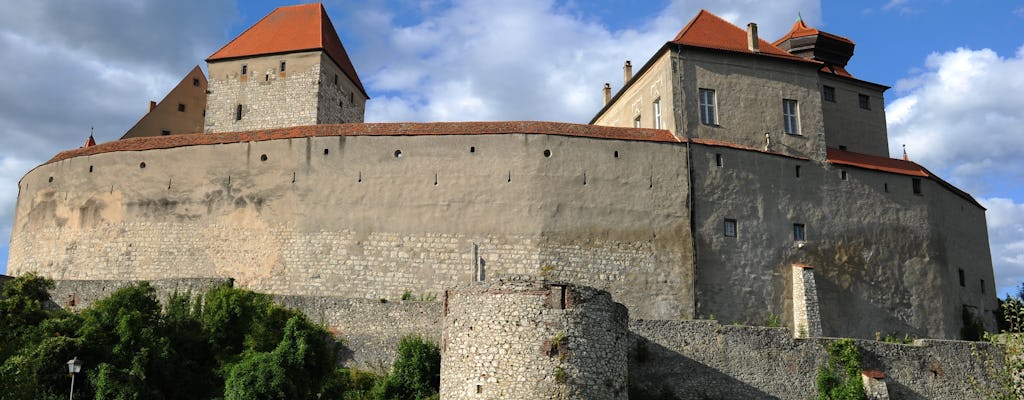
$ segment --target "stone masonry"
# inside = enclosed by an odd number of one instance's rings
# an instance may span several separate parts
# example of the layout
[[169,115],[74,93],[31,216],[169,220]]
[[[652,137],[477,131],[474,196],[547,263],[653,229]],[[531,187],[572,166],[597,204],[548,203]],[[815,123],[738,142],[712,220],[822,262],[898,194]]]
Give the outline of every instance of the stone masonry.
[[519,277],[511,277],[497,281],[459,286],[446,292],[442,356],[441,398],[447,399],[627,399],[626,331],[627,313],[625,307],[612,301],[609,293],[585,287],[550,283]]

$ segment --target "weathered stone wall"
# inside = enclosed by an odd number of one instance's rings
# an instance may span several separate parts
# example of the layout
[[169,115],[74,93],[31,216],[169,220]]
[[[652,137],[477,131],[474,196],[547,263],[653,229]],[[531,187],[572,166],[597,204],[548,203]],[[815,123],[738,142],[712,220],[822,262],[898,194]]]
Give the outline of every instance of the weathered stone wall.
[[[714,321],[664,321],[630,320],[630,331],[634,335],[633,356],[630,361],[630,377],[632,384],[650,393],[658,393],[665,388],[682,399],[724,398],[729,399],[801,399],[816,398],[816,378],[818,367],[826,364],[828,356],[824,346],[833,339],[794,339],[789,329],[721,325]],[[874,369],[883,372],[890,397],[894,399],[985,399],[983,389],[992,387],[992,374],[1000,365],[1002,354],[998,346],[986,343],[933,340],[920,340],[911,345],[896,344],[865,340],[855,340],[861,356],[861,367],[866,370]]]
[[[831,148],[839,148],[843,146],[850,151],[886,157],[890,157],[888,145],[886,120],[884,106],[884,86],[842,77],[835,76],[822,72],[820,76],[820,86],[829,86],[835,89],[834,101],[821,100],[826,145]],[[870,109],[860,108],[859,98],[861,94],[868,95]]]
[[[766,144],[765,133],[770,134],[771,151],[823,161],[826,157],[823,120],[821,111],[821,97],[818,87],[817,65],[776,59],[764,56],[731,53],[687,47],[673,53],[675,75],[673,84],[677,89],[677,108],[683,112],[675,124],[681,135],[737,144],[763,150]],[[715,126],[701,123],[699,109],[699,91],[702,87],[716,91],[718,122]],[[784,134],[783,99],[798,100],[799,134]]]
[[[936,338],[960,338],[962,303],[976,306],[987,326],[993,327],[995,299],[990,285],[983,294],[978,280],[991,281],[983,209],[931,179],[922,178],[922,195],[912,193],[912,178],[908,176],[833,165],[718,146],[691,146],[693,173],[698,316],[751,325],[765,324],[773,314],[792,322],[791,264],[813,265],[824,335],[874,338],[876,334]],[[723,230],[724,219],[737,220],[737,237],[725,237]],[[965,269],[971,285],[958,287],[957,267]],[[793,224],[804,224],[805,241],[794,241]]]
[[[109,296],[119,289],[138,283],[137,281],[110,279],[106,280],[54,280],[54,287],[50,292],[51,300],[59,307],[73,311],[77,311],[87,308],[94,302]],[[166,301],[173,293],[188,294],[202,294],[213,288],[223,284],[231,284],[231,280],[222,278],[172,278],[168,279],[154,279],[147,282],[156,290],[157,300]]]
[[318,102],[317,119],[317,124],[330,124],[363,122],[366,99],[365,95],[359,89],[326,53],[321,53],[320,84],[317,93]]
[[[321,60],[323,56],[321,50],[223,61],[209,63],[209,80],[206,105],[205,132],[221,132],[244,131],[314,124],[318,123],[318,91],[321,86]],[[236,119],[236,105],[242,105],[241,119]],[[287,62],[285,72],[279,71],[281,61]],[[241,74],[243,64],[246,66],[246,74]]]
[[497,281],[461,286],[446,292],[444,327],[442,345],[441,397],[448,399],[627,399],[627,309],[613,301],[608,293],[581,286],[548,284],[511,278]]
[[398,299],[403,291],[440,294],[445,287],[472,280],[477,270],[472,248],[477,243],[485,274],[537,274],[547,266],[552,278],[610,290],[638,316],[674,319],[692,316],[693,302],[685,150],[681,145],[546,135],[494,134],[454,136],[371,136],[315,137],[99,154],[66,159],[38,167],[22,179],[8,266],[12,276],[31,271],[57,279],[157,279],[200,276],[233,277],[238,286],[276,294]]

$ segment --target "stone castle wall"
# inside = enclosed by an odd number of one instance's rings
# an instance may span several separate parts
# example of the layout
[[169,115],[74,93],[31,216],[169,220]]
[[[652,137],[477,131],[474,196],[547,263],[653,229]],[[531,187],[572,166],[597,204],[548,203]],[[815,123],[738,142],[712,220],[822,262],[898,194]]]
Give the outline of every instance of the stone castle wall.
[[[818,368],[826,364],[828,355],[825,349],[831,338],[809,339],[794,339],[789,329],[722,325],[715,321],[668,321],[630,320],[630,330],[634,338],[630,369],[631,382],[647,392],[656,394],[666,390],[683,399],[800,399],[815,398],[817,393],[816,377]],[[891,399],[949,399],[966,400],[987,398],[986,391],[995,388],[994,374],[1002,365],[1002,351],[1000,346],[977,342],[933,340],[919,340],[912,344],[898,344],[867,340],[855,340],[860,353],[862,369],[881,371]]]
[[511,398],[582,399],[627,399],[627,309],[612,300],[608,293],[585,287],[513,279],[459,286],[446,292],[442,346],[441,397],[447,399],[507,399]]
[[405,291],[439,295],[448,286],[473,280],[480,264],[485,274],[539,274],[542,268],[550,268],[550,277],[610,290],[639,317],[682,318],[692,315],[693,296],[688,221],[685,147],[670,144],[548,135],[488,134],[470,135],[312,137],[95,154],[64,159],[38,167],[22,179],[9,260],[11,274],[33,271],[55,279],[157,279],[203,276],[234,278],[237,286],[283,295],[326,295],[362,299],[397,298]]

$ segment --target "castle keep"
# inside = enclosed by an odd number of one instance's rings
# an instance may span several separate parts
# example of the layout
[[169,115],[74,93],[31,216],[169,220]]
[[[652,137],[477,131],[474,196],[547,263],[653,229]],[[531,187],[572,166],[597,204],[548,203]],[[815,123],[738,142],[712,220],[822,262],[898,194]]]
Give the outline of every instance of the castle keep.
[[[758,37],[756,24],[742,29],[704,10],[635,72],[627,62],[622,88],[613,95],[606,84],[605,104],[588,125],[529,121],[409,123],[362,123],[367,94],[323,7],[315,4],[279,8],[209,57],[202,132],[179,133],[154,123],[120,140],[66,151],[29,172],[20,182],[8,269],[14,276],[32,271],[60,280],[144,280],[230,278],[239,286],[282,296],[328,296],[352,300],[398,299],[405,291],[443,296],[445,319],[445,347],[468,360],[479,356],[467,343],[488,341],[492,334],[461,330],[471,325],[500,330],[510,321],[488,321],[502,307],[539,309],[555,281],[595,301],[562,317],[562,331],[535,329],[533,339],[565,331],[585,332],[593,321],[647,337],[674,340],[676,332],[713,332],[704,325],[678,325],[690,319],[713,319],[745,325],[783,324],[796,336],[874,337],[879,333],[954,340],[974,320],[994,330],[995,288],[983,207],[970,196],[910,160],[888,158],[883,86],[858,79],[844,68],[855,47],[851,40],[797,23],[775,43]],[[483,377],[505,373],[445,360],[446,382],[458,375],[458,399],[475,390],[519,391]],[[610,332],[586,343],[618,351],[629,341]],[[498,277],[541,276],[546,283],[520,282],[502,290]],[[611,398],[624,398],[624,377],[608,377]],[[543,375],[531,359],[540,353],[519,358],[531,374]],[[589,368],[579,357],[564,366],[572,371]],[[789,390],[772,385],[763,395]],[[146,118],[160,119],[158,106]],[[494,311],[475,315],[473,306]]]

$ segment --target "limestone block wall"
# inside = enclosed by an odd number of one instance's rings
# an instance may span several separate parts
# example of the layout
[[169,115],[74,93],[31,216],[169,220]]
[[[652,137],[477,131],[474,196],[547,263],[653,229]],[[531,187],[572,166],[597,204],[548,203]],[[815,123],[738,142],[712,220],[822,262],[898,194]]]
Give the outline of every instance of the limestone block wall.
[[366,98],[360,90],[326,53],[321,53],[319,87],[317,94],[318,103],[317,116],[317,124],[330,124],[363,122]]
[[[12,275],[33,271],[57,279],[157,279],[198,276],[232,278],[241,287],[282,295],[326,295],[362,299],[398,299],[404,291],[439,296],[446,287],[475,279],[478,263],[486,274],[540,274],[543,267],[552,278],[610,290],[637,315],[664,318],[692,317],[692,260],[689,239],[685,147],[673,144],[560,136],[497,133],[485,135],[375,136],[310,137],[97,154],[66,159],[35,168],[21,181],[8,267]],[[472,259],[475,243],[480,261]]]
[[627,399],[627,309],[613,301],[608,293],[589,288],[572,285],[558,285],[513,278],[505,280],[461,286],[446,292],[442,350],[441,397],[448,399],[505,399],[509,398],[584,399]]
[[[715,321],[668,321],[630,320],[630,329],[634,337],[634,356],[630,361],[630,376],[633,384],[653,394],[667,389],[681,399],[725,398],[730,399],[799,399],[816,398],[816,370],[827,361],[826,344],[833,339],[794,339],[789,329],[722,325]],[[882,371],[889,396],[894,399],[984,399],[985,390],[994,387],[993,373],[1001,364],[1002,351],[999,346],[987,343],[935,340],[919,340],[911,345],[898,344],[856,339],[862,369]],[[635,357],[638,347],[643,347],[643,358]]]
[[[311,51],[214,62],[209,64],[209,76],[205,121],[205,132],[232,132],[318,124],[318,91],[321,85],[322,51]],[[285,72],[279,71],[281,61],[287,63]],[[241,118],[237,118],[237,105],[242,105]],[[246,74],[241,73],[244,64]]]

